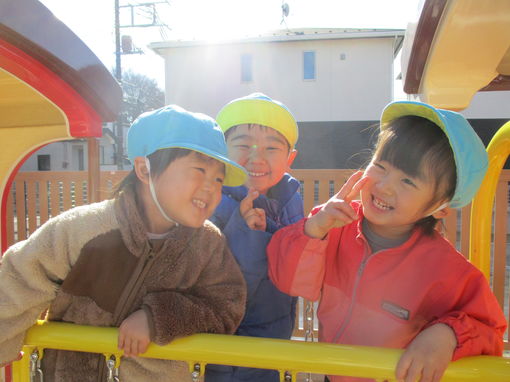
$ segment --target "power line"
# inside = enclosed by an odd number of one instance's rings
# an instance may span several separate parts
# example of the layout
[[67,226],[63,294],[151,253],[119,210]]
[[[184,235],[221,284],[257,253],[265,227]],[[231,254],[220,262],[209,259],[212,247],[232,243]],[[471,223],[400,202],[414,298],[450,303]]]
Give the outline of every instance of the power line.
[[[120,5],[118,0],[114,0],[115,14],[115,52],[116,58],[115,73],[115,77],[119,83],[123,86],[122,79],[121,55],[126,54],[139,54],[144,52],[140,49],[134,47],[130,36],[122,36],[121,40],[120,28],[157,27],[158,27],[161,34],[165,27],[169,29],[168,25],[162,22],[157,11],[157,4],[163,4],[170,5],[168,0],[137,2],[135,4],[131,1],[124,5]],[[121,121],[117,120],[114,124],[114,131],[116,139],[116,163],[119,169],[123,170],[124,152],[123,148],[124,140],[123,126]],[[120,25],[120,13],[121,9],[127,9],[129,17],[129,23],[125,25]],[[138,23],[135,19],[136,14],[153,21],[146,23]]]

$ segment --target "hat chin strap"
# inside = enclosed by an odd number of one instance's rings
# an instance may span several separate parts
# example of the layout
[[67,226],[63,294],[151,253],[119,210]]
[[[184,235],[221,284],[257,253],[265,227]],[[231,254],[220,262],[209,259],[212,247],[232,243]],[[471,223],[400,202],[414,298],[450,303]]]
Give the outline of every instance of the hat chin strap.
[[167,215],[161,206],[157,198],[151,176],[150,169],[150,163],[149,159],[145,156],[145,163],[149,173],[149,186],[152,199],[161,214],[167,221],[172,223],[176,225],[176,226],[180,224],[179,223]]
[[437,212],[441,210],[449,205],[449,202],[446,202],[442,204],[429,214],[428,216],[431,216]]

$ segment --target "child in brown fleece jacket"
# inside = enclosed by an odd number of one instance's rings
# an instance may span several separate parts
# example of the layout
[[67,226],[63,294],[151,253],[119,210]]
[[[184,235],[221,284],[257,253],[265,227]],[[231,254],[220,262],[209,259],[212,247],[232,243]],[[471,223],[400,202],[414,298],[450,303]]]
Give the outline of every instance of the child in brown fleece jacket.
[[[222,185],[242,185],[247,175],[243,168],[228,159],[223,134],[213,119],[201,114],[190,113],[177,106],[169,106],[143,114],[134,122],[128,133],[128,155],[135,168],[120,185],[113,199],[72,209],[48,221],[26,240],[15,244],[5,254],[0,265],[0,365],[16,358],[22,346],[25,332],[48,307],[47,319],[87,325],[119,327],[118,347],[124,351],[119,376],[121,381],[191,381],[186,363],[137,357],[146,350],[150,341],[163,345],[176,338],[199,332],[218,333],[234,333],[244,313],[246,290],[243,277],[219,230],[207,220],[220,201]],[[104,355],[46,349],[42,361],[45,381],[104,381],[106,369]]]

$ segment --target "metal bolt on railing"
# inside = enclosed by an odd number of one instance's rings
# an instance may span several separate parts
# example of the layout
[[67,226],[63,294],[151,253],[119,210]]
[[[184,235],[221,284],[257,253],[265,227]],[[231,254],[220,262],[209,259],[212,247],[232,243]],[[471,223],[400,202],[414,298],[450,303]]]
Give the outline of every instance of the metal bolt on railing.
[[30,356],[30,382],[42,382],[44,381],[44,377],[43,372],[41,368],[41,358],[39,354],[39,353],[38,349],[34,350]]
[[201,374],[201,367],[200,363],[195,363],[193,367],[193,371],[191,373],[192,381],[195,382],[199,382],[199,381]]

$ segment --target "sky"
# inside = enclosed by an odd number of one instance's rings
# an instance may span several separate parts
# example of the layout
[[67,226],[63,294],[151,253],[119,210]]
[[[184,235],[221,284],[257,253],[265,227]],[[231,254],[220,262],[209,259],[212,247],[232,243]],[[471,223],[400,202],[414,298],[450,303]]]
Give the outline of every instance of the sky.
[[[121,35],[130,35],[135,46],[141,50],[143,54],[122,55],[122,70],[131,70],[155,79],[160,87],[164,89],[164,60],[147,47],[148,43],[176,39],[191,39],[211,41],[257,35],[269,30],[292,28],[320,27],[331,28],[374,28],[405,29],[409,21],[417,20],[421,0],[213,0],[152,0],[157,3],[156,10],[159,18],[167,27],[153,27],[121,28]],[[114,0],[39,0],[76,34],[80,37],[109,69],[113,69],[115,64],[114,11]],[[119,0],[121,8],[121,25],[128,25],[130,21],[130,5],[146,3],[151,0]],[[134,19],[136,24],[148,22],[146,8],[134,7]],[[289,7],[289,13],[282,23],[282,5],[285,1]]]

